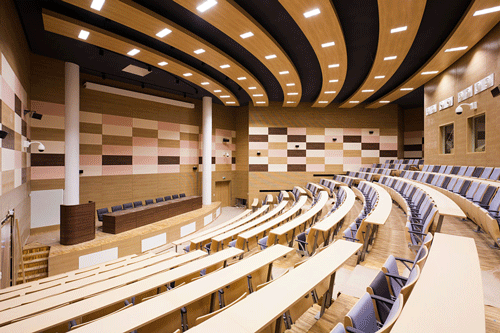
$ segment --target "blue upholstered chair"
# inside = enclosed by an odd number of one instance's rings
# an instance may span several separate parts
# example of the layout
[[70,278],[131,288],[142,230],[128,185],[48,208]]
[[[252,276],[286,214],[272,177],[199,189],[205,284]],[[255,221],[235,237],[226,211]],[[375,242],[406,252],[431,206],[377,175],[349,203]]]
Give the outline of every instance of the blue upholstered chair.
[[113,213],[114,212],[123,210],[123,209],[121,205],[118,205],[116,206],[111,207]]
[[148,205],[150,205],[154,203],[153,199],[147,199],[146,201],[145,199],[145,204]]
[[137,201],[132,204],[134,204],[134,208],[137,207],[143,206],[142,201]]
[[108,208],[100,208],[102,209],[98,209],[97,212],[98,221],[103,221],[103,215],[109,213],[109,212]]
[[131,203],[125,203],[124,205],[123,203],[123,208],[124,210],[131,209],[133,208],[133,204]]
[[156,203],[163,202],[164,200],[164,198],[162,197],[158,198],[156,198]]

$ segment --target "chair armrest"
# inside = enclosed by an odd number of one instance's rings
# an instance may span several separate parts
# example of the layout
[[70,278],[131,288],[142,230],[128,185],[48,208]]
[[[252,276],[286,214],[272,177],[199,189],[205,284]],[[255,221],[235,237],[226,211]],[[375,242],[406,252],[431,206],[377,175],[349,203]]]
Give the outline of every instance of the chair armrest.
[[385,273],[386,276],[405,282],[409,279],[407,278],[402,276],[389,273]]
[[372,299],[386,303],[390,305],[393,305],[394,303],[394,301],[380,296],[374,295],[370,295]]
[[345,238],[349,240],[354,240],[360,242],[360,240],[356,238],[345,236],[342,237]]
[[425,236],[428,234],[420,232],[412,231],[408,231],[409,233],[414,234]]

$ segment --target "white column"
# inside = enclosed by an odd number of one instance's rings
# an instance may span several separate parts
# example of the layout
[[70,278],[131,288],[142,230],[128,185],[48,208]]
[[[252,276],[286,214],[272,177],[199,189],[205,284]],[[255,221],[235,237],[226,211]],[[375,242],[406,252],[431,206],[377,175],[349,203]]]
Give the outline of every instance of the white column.
[[203,205],[210,205],[212,202],[212,156],[212,97],[203,97],[203,122],[202,126],[203,136],[202,164],[202,201]]
[[75,64],[66,62],[65,65],[65,185],[63,201],[64,205],[79,205],[79,134],[80,89],[79,80],[79,66]]

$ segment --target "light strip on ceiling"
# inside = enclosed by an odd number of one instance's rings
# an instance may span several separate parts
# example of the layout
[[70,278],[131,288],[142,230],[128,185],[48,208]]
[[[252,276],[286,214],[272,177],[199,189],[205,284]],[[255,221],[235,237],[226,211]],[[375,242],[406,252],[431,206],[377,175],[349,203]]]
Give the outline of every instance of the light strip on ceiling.
[[138,99],[151,101],[159,103],[177,106],[187,108],[194,109],[195,105],[192,103],[188,103],[171,99],[166,98],[132,91],[93,83],[89,82],[84,83],[84,88],[91,90],[123,96]]
[[205,12],[207,10],[211,8],[217,4],[217,1],[213,0],[207,0],[196,8],[197,10],[201,12]]
[[463,47],[459,47],[447,49],[446,48],[445,52],[453,52],[465,50],[469,47],[467,46],[461,46]]
[[158,64],[158,65],[163,66],[167,65],[168,63],[164,61],[159,63]]
[[78,38],[85,40],[87,40],[88,36],[89,36],[89,32],[84,30],[81,30],[79,34]]
[[395,33],[405,31],[407,30],[407,26],[402,26],[404,27],[400,27],[392,29],[391,28],[391,33]]
[[202,82],[201,85],[209,85],[209,82]]
[[335,83],[339,81],[338,79],[333,79],[328,81],[331,83]]
[[382,75],[380,76],[376,76],[373,78],[378,79],[382,79],[386,77]]
[[317,15],[321,13],[320,9],[316,8],[317,9],[314,9],[310,11],[306,12],[303,14],[305,18],[309,18],[313,16]]
[[378,103],[384,103],[382,104],[390,103],[390,101],[381,101]]
[[477,16],[491,13],[500,11],[500,6],[496,6],[498,7],[492,7],[490,8],[477,11],[473,14],[473,16]]
[[362,90],[363,93],[367,93],[374,92],[374,90],[372,89],[368,89],[366,90]]
[[390,57],[386,57],[385,56],[384,61],[393,60],[397,59],[397,56],[388,56]]
[[272,59],[276,58],[277,56],[274,54],[266,56],[265,55],[265,59],[269,60]]
[[225,69],[225,68],[229,68],[231,66],[228,64],[223,64],[225,65],[221,65],[220,68]]
[[285,85],[287,86],[295,86],[295,83],[289,83],[287,84]]
[[157,37],[162,38],[166,36],[172,32],[170,29],[166,28],[162,30],[156,34]]
[[99,11],[101,10],[104,4],[105,0],[94,0],[91,5],[91,8]]
[[429,71],[425,72],[422,72],[421,75],[429,75],[436,74],[440,71]]
[[320,45],[324,48],[332,46],[336,45],[335,44],[335,42],[327,42],[329,43],[324,43]]
[[329,67],[327,68],[336,68],[340,66],[339,64],[332,64],[327,66]]
[[410,91],[414,89],[412,88],[402,88],[399,90],[404,91]]
[[280,75],[284,75],[289,74],[289,71],[283,71],[279,72]]
[[136,49],[134,49],[132,50],[127,53],[128,55],[133,56],[138,55],[136,54],[140,53],[140,50]]
[[244,77],[239,77],[236,79],[242,81],[240,80],[245,80],[248,78]]
[[205,50],[203,49],[198,49],[193,52],[196,54],[201,54],[205,52]]
[[247,32],[247,33],[242,34],[239,36],[243,39],[245,39],[253,36],[255,35],[251,32]]

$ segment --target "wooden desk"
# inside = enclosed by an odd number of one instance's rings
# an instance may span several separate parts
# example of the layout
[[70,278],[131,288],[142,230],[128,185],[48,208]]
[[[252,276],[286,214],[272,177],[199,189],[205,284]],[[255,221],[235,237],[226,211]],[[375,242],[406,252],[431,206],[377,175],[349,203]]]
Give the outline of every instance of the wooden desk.
[[49,309],[69,303],[76,302],[85,298],[91,295],[98,294],[125,284],[133,283],[143,278],[178,266],[186,263],[190,261],[198,259],[207,255],[202,251],[195,251],[140,270],[130,272],[126,274],[95,283],[90,285],[73,290],[69,287],[67,292],[62,293],[30,303],[13,308],[0,312],[0,324],[6,323],[16,319],[35,314],[42,310]]
[[103,215],[103,232],[115,234],[119,233],[162,220],[195,210],[202,208],[202,198],[199,196],[190,196],[153,204],[106,214]]
[[307,251],[309,255],[313,254],[319,244],[319,243],[323,242],[324,246],[327,246],[332,233],[332,229],[343,219],[352,208],[355,202],[356,197],[353,191],[347,186],[343,185],[342,187],[346,194],[346,197],[344,201],[337,209],[337,210],[321,221],[313,225],[307,237]]
[[[296,229],[305,224],[320,213],[327,202],[329,197],[327,191],[321,191],[319,195],[320,196],[315,206],[310,209],[306,212],[297,217],[291,221],[284,224],[272,230],[269,235],[267,242],[267,246],[270,246],[274,244],[284,244],[288,243],[291,247],[293,244],[294,238],[296,234]],[[289,233],[292,233],[288,239]],[[304,230],[307,229],[305,225]]]
[[435,231],[440,232],[444,217],[445,216],[452,216],[461,218],[465,219],[466,215],[455,202],[442,193],[428,185],[404,178],[398,178],[419,188],[428,194],[434,202],[438,210],[439,216],[438,223]]
[[[238,249],[231,248],[216,254],[199,259],[179,267],[146,277],[134,283],[124,285],[123,281],[118,281],[107,291],[96,295],[92,290],[87,293],[81,295],[81,298],[88,297],[78,302],[66,305],[60,308],[53,310],[48,313],[43,313],[6,326],[0,327],[0,333],[25,332],[40,332],[68,321],[102,309],[129,298],[136,295],[139,295],[162,286],[170,282],[178,280],[200,271],[205,268],[222,263],[235,256],[241,255],[242,251]],[[158,297],[139,304],[132,308],[136,308],[141,305],[148,304],[156,299],[161,299],[162,295]],[[111,330],[104,330],[98,328],[92,332],[111,332]],[[155,307],[161,312],[165,304]],[[201,251],[195,251],[199,254],[206,254]],[[115,321],[111,326],[118,325]],[[129,321],[129,317],[123,321]],[[170,291],[164,294],[170,294]],[[40,312],[43,308],[38,309]]]
[[154,265],[160,269],[159,263],[177,256],[179,254],[172,252],[168,252],[163,254],[154,256],[144,260],[122,267],[105,271],[96,272],[91,276],[71,281],[33,293],[20,297],[18,297],[0,302],[0,311],[26,304],[48,297],[67,292],[102,281],[119,276],[123,276],[128,273],[132,272],[136,272],[146,267]]
[[242,213],[227,221],[216,226],[211,227],[199,232],[184,237],[172,242],[173,243],[175,247],[175,251],[178,251],[177,247],[181,245],[186,242],[190,241],[193,239],[206,235],[210,233],[221,229],[247,216],[252,212],[249,208]]
[[256,292],[251,294],[241,301],[224,311],[201,324],[190,329],[193,333],[206,332],[250,333],[259,332],[273,323],[273,321],[277,321],[277,325],[281,325],[281,316],[297,302],[314,289],[325,279],[330,277],[329,287],[323,296],[323,302],[320,314],[324,313],[325,308],[330,307],[336,270],[340,267],[354,254],[358,251],[362,245],[342,240],[338,240],[322,251],[285,275]]
[[[238,234],[238,238],[236,243],[236,247],[244,250],[245,245],[247,246],[247,250],[250,251],[250,247],[257,244],[259,238],[264,237],[268,231],[284,222],[288,221],[288,219],[294,218],[298,214],[300,214],[301,209],[307,201],[307,196],[301,196],[294,206],[284,213],[277,217],[261,225],[249,230],[243,232]],[[255,243],[250,241],[255,237]]]
[[[87,332],[127,333],[143,326],[182,308],[193,302],[213,293],[226,286],[242,278],[264,266],[269,266],[269,271],[272,267],[272,262],[288,254],[294,250],[284,246],[277,245],[258,253],[251,257],[240,261],[235,264],[181,287],[160,295],[154,298],[92,323],[75,330],[76,333]],[[235,249],[227,249],[232,250],[242,251]],[[215,254],[207,258],[217,255]],[[216,332],[220,332],[220,328]]]
[[224,233],[216,236],[212,238],[211,251],[215,252],[220,250],[232,240],[240,233],[262,224],[280,214],[287,205],[289,203],[286,201],[282,201],[278,206],[271,211],[264,215],[248,223]]
[[478,333],[485,332],[485,318],[481,272],[477,251],[474,240],[469,238],[437,233],[434,238],[427,261],[417,282],[400,316],[391,332],[395,333],[448,332],[471,332]]
[[238,221],[220,229],[211,232],[204,235],[199,236],[191,240],[190,249],[191,250],[199,249],[203,249],[203,246],[210,242],[212,238],[218,235],[226,232],[233,229],[245,224],[254,219],[267,212],[270,206],[265,205],[244,218]]

